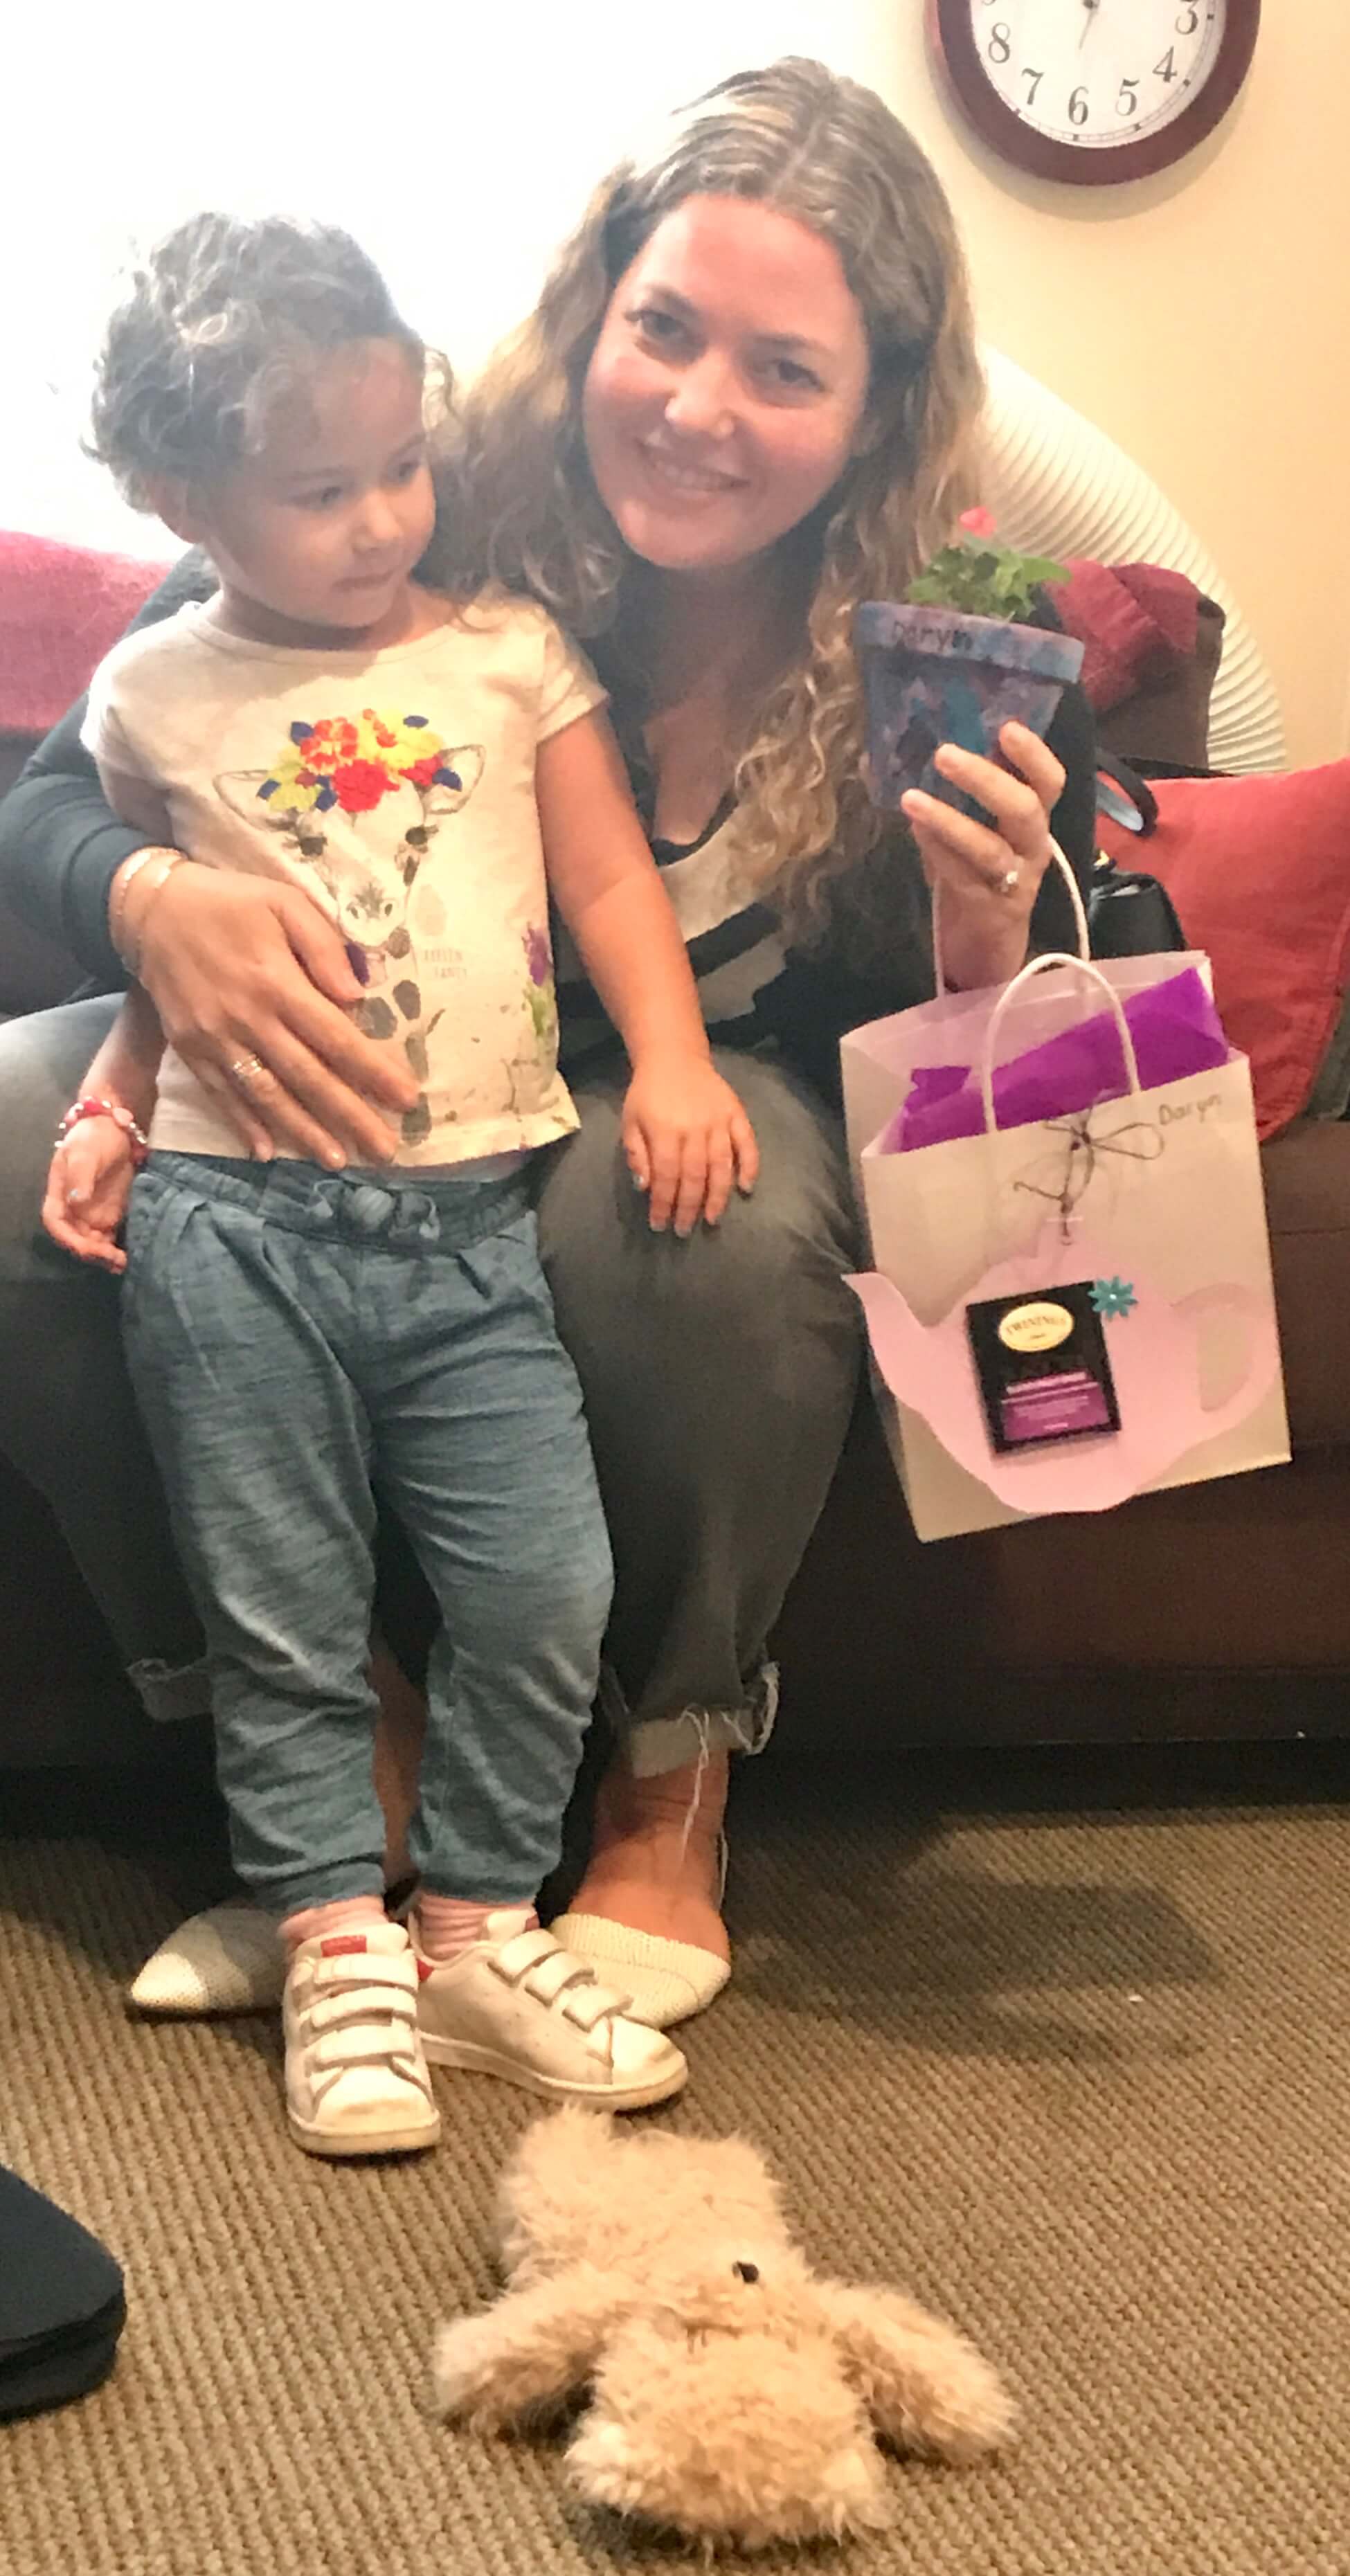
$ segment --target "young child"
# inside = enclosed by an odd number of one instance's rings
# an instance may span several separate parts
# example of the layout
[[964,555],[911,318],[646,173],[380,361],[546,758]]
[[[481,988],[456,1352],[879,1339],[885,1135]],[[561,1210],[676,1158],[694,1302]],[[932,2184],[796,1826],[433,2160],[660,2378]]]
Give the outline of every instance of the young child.
[[[43,1218],[68,1250],[122,1270],[126,1350],[208,1641],[219,1767],[239,1873],[278,1922],[288,1958],[283,2009],[289,2130],[309,2153],[353,2157],[434,2145],[440,2129],[426,2061],[495,2073],[540,2094],[633,2109],[679,2090],[685,2060],[537,1925],[533,1897],[553,1865],[596,1684],[612,1572],[577,1380],[558,1339],[537,1249],[528,1159],[578,1124],[560,1076],[548,925],[551,892],[632,1060],[623,1147],[655,1222],[719,1216],[733,1178],[752,1186],[755,1144],[739,1100],[713,1069],[684,947],[628,795],[593,673],[539,607],[489,590],[452,603],[416,580],[434,525],[424,417],[425,353],[359,248],[333,229],[201,215],[162,242],[107,331],[94,413],[95,448],[131,499],[212,556],[219,596],[123,640],[94,677],[85,732],[112,805],[153,843],[298,885],[338,927],[365,995],[354,1015],[406,1068],[409,1100],[390,1169],[348,1170],[273,1155],[255,1111],[271,1074],[248,1054],[231,1067],[238,1117],[167,1047],[146,993],[134,987],[60,1132]],[[368,1668],[374,1485],[403,1519],[441,1607],[412,1849],[421,1887],[410,1929],[385,1918]],[[174,860],[159,848],[122,871],[110,926],[134,975],[134,942]]]

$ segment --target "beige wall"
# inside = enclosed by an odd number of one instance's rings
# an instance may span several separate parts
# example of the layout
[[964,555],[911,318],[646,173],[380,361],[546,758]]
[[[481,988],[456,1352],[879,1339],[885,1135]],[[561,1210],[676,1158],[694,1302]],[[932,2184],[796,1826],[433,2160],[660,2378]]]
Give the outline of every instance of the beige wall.
[[[581,17],[538,0],[454,14],[455,38],[447,53],[445,0],[404,0],[398,60],[445,74],[454,97],[411,148],[401,118],[374,110],[355,150],[329,148],[322,138],[350,130],[352,65],[366,58],[369,13],[358,0],[327,0],[323,43],[307,52],[299,123],[258,112],[257,64],[275,50],[275,22],[300,17],[292,1],[232,0],[230,47],[183,15],[179,0],[131,0],[83,26],[61,96],[62,188],[49,188],[49,137],[35,133],[30,168],[21,131],[0,161],[0,227],[25,242],[40,221],[40,256],[12,263],[3,294],[7,348],[17,353],[0,422],[0,523],[162,551],[161,532],[132,520],[79,450],[89,359],[130,236],[149,237],[196,205],[299,203],[349,223],[384,264],[408,312],[467,368],[533,296],[548,251],[637,117],[742,65],[787,51],[814,52],[879,87],[919,133],[947,181],[967,233],[985,335],[1095,420],[1152,471],[1213,553],[1254,627],[1282,694],[1291,759],[1308,762],[1350,748],[1350,441],[1350,7],[1347,0],[1268,0],[1250,82],[1224,129],[1172,177],[1126,190],[1068,191],[1005,175],[946,113],[929,72],[916,0],[689,0],[659,23],[628,0],[590,0]],[[31,12],[8,35],[12,96],[42,95],[51,82],[49,21]]]
[[1281,694],[1290,763],[1315,762],[1350,751],[1350,11],[1343,0],[1266,0],[1255,59],[1240,101],[1214,137],[1168,176],[1122,188],[1076,190],[1021,178],[994,159],[947,107],[928,64],[920,0],[893,0],[871,12],[869,62],[856,65],[903,115],[931,154],[957,207],[968,244],[984,335],[1095,421],[1151,471],[1215,557],[1249,619]]

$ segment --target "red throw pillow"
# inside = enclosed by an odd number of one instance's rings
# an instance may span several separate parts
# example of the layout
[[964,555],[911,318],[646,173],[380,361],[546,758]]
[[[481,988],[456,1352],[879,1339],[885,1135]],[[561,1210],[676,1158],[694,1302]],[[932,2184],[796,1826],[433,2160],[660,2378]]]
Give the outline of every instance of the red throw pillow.
[[1159,815],[1155,831],[1143,838],[1099,816],[1100,843],[1121,866],[1149,870],[1166,886],[1191,944],[1211,957],[1218,1010],[1232,1043],[1250,1058],[1259,1134],[1264,1141],[1305,1109],[1338,1019],[1350,964],[1350,758],[1315,768],[1271,775],[1153,782]]

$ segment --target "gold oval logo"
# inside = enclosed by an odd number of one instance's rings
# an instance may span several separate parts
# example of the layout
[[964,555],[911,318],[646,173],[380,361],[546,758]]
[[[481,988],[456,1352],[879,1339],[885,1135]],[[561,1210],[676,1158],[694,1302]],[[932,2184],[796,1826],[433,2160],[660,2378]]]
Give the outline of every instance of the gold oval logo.
[[999,1321],[998,1332],[999,1340],[1013,1352],[1028,1353],[1050,1350],[1065,1341],[1074,1330],[1074,1318],[1062,1305],[1048,1301],[1034,1301],[1012,1309]]

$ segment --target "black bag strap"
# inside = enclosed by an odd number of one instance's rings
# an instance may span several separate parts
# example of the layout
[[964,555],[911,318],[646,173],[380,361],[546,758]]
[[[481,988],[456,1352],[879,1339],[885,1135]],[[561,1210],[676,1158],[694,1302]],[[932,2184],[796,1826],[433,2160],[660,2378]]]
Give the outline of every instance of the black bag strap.
[[1097,769],[1099,775],[1109,778],[1116,789],[1134,806],[1140,817],[1140,836],[1146,839],[1156,826],[1158,817],[1157,800],[1148,784],[1139,773],[1117,755],[1098,746]]

